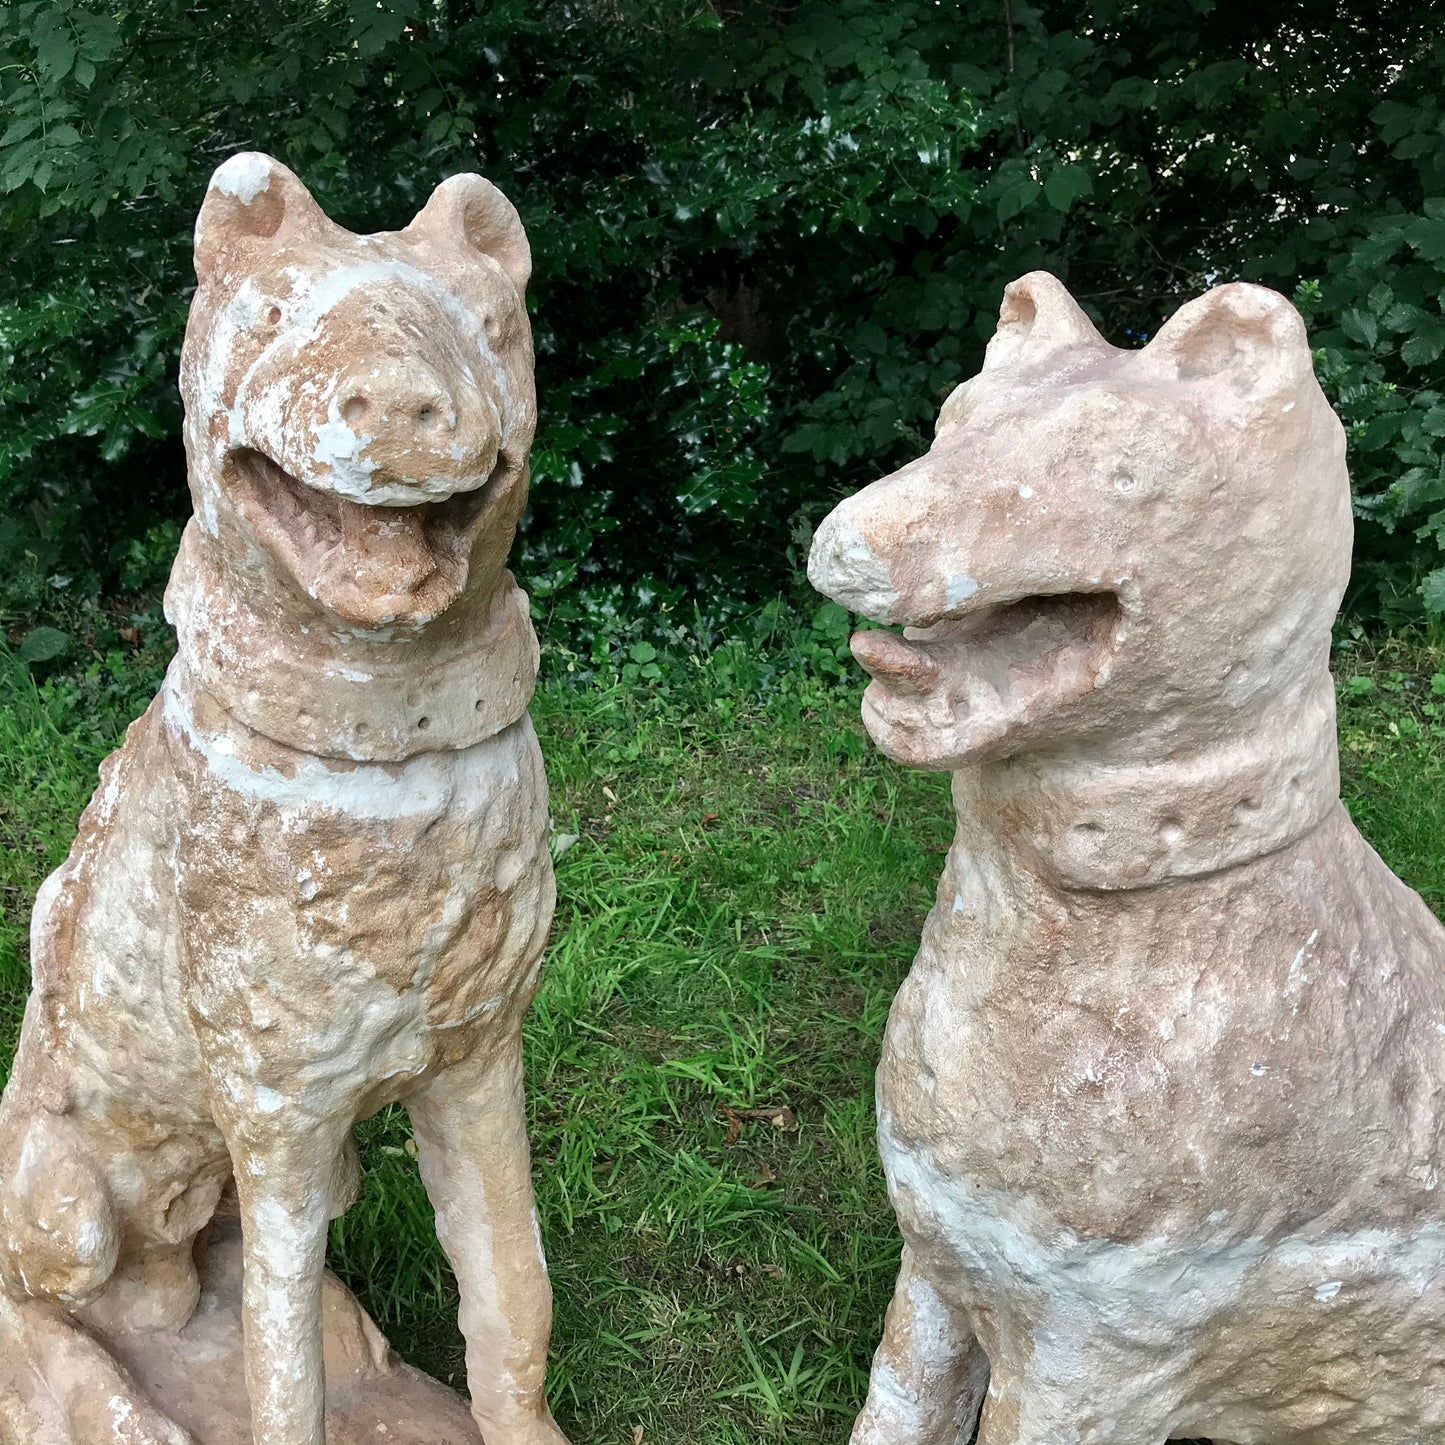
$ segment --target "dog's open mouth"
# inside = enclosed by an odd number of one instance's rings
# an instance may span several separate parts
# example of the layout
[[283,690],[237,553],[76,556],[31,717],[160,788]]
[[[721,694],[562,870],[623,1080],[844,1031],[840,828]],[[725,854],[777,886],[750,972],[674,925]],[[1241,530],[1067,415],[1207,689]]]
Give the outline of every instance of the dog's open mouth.
[[443,499],[404,507],[367,505],[306,485],[256,449],[238,448],[228,456],[226,471],[242,514],[306,593],[354,625],[371,627],[399,620],[421,620],[438,615],[455,601],[465,586],[471,553],[489,505],[510,489],[522,472],[521,463],[504,448],[484,484]]
[[1118,644],[1122,607],[1112,592],[1074,592],[1035,596],[972,610],[964,616],[909,631],[902,637],[887,631],[861,631],[852,638],[852,653],[874,680],[864,697],[865,718],[884,749],[915,763],[942,743],[950,760],[982,752],[1018,728],[1093,690],[1099,683]]

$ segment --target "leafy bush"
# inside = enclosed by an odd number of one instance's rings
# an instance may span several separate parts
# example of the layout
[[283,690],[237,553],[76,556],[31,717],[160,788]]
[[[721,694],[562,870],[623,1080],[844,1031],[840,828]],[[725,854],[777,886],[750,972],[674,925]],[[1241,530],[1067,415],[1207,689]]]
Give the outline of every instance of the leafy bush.
[[835,497],[923,447],[941,396],[977,366],[1005,282],[1038,265],[1057,271],[1117,342],[1138,342],[1180,302],[1217,279],[1255,279],[1298,294],[1316,330],[1322,379],[1348,422],[1361,518],[1357,606],[1391,616],[1445,604],[1438,553],[1445,530],[1444,185],[1439,104],[1445,60],[1427,7],[1261,3],[1243,10],[1198,0],[1079,7],[1009,0],[807,0],[796,6],[692,0],[500,0],[277,0],[242,7],[188,6],[180,0],[27,0],[0,10],[0,257],[0,547],[114,588],[138,538],[185,511],[173,376],[189,283],[189,226],[211,167],[238,147],[266,148],[295,166],[338,220],[364,230],[404,223],[443,174],[480,168],[518,202],[533,241],[541,428],[521,567],[540,607],[585,650],[629,616],[701,610],[712,625],[794,577],[812,524]]

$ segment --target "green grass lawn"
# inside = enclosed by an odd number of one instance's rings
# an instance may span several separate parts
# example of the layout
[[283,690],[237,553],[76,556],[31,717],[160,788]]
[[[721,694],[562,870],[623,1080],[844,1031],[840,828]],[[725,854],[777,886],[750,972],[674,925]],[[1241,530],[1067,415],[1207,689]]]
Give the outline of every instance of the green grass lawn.
[[[904,772],[871,749],[856,718],[857,688],[830,686],[786,670],[764,695],[738,695],[738,669],[681,660],[656,681],[544,689],[533,708],[548,763],[558,841],[560,905],[542,990],[527,1028],[533,1145],[540,1218],[558,1301],[550,1391],[560,1420],[578,1442],[655,1442],[842,1441],[860,1400],[896,1264],[897,1241],[873,1147],[871,1077],[888,1003],[910,961],[951,829],[945,777]],[[39,693],[14,658],[0,658],[0,991],[7,1057],[27,985],[24,933],[35,885],[63,856],[102,750],[155,686],[157,656],[112,656],[65,669]],[[1445,700],[1441,658],[1427,646],[1347,646],[1339,657],[1346,794],[1369,838],[1438,911],[1445,903]],[[405,1356],[460,1385],[461,1353],[451,1281],[437,1247],[400,1110],[361,1126],[365,1180],[361,1202],[333,1229],[331,1257]]]

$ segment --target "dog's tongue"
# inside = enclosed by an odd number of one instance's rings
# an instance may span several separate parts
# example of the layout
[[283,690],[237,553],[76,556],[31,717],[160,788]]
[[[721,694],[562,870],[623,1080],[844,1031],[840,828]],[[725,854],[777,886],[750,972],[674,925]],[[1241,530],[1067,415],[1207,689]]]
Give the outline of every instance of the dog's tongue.
[[937,663],[923,649],[892,632],[881,630],[867,630],[855,633],[850,640],[850,647],[854,657],[870,676],[891,686],[895,691],[918,694],[928,691],[936,680],[938,673]]
[[417,509],[388,509],[341,504],[335,511],[334,541],[318,570],[323,578],[374,594],[407,594],[419,588],[435,569],[436,565],[425,536],[423,518]]
[[319,548],[307,558],[308,590],[321,601],[357,621],[370,620],[372,612],[387,613],[406,607],[434,575],[439,564],[427,538],[422,509],[367,507],[329,499],[330,545]]
[[418,508],[347,507],[342,509],[342,540],[340,549],[353,576],[360,582],[374,584],[378,591],[405,596],[417,591],[436,569],[436,560],[426,538],[422,511]]

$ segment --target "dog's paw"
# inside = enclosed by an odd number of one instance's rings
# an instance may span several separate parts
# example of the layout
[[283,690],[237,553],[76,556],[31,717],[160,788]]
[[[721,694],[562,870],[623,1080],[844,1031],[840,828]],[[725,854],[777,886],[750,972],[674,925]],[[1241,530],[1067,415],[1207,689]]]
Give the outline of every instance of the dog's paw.
[[102,1440],[115,1445],[198,1445],[191,1433],[161,1413],[133,1392],[112,1394],[102,1401],[87,1401],[79,1412],[72,1408],[70,1418],[74,1439],[78,1441]]
[[[198,1445],[191,1433],[157,1409],[103,1342],[81,1326],[73,1316],[46,1303],[30,1302],[20,1304],[0,1295],[0,1333],[23,1366],[22,1404],[50,1420],[58,1409],[68,1433],[62,1437],[79,1443],[103,1442],[107,1445]],[[9,1399],[0,1399],[0,1406],[10,1407]],[[0,1412],[0,1424],[9,1420]]]
[[486,1445],[570,1445],[548,1411],[542,1415],[510,1420],[504,1423],[496,1420],[478,1422]]

